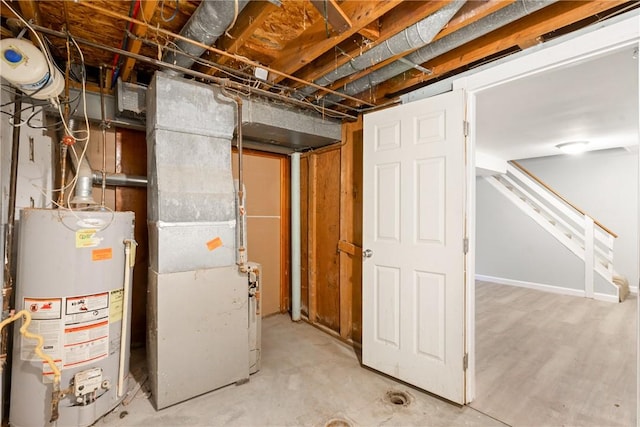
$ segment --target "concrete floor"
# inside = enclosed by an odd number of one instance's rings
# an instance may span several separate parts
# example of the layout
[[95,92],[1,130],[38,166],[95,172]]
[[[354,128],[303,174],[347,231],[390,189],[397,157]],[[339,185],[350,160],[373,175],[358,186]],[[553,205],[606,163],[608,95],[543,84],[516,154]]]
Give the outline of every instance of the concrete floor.
[[[253,375],[249,383],[239,386],[231,385],[157,412],[153,407],[143,388],[127,406],[120,407],[97,422],[96,426],[331,426],[372,426],[382,425],[405,426],[503,426],[506,425],[470,407],[461,408],[361,367],[357,356],[353,349],[325,333],[303,322],[293,323],[287,315],[277,315],[263,319],[262,352],[262,370]],[[386,400],[388,391],[400,391],[409,394],[410,402],[407,406],[393,404]]]

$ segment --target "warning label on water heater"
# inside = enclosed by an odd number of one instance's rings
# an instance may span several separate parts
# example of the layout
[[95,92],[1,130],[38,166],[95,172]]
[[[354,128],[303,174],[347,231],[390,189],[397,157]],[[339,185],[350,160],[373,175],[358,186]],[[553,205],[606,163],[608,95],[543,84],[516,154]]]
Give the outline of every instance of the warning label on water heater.
[[[48,299],[40,298],[24,298],[24,309],[29,311],[32,319],[28,328],[29,332],[42,336],[44,340],[42,351],[54,359],[59,359],[62,355],[62,335],[60,332],[63,326],[62,313],[63,298],[52,298]],[[35,353],[35,348],[38,342],[33,339],[28,339],[21,335],[20,360],[37,361],[41,360]]]
[[63,368],[80,366],[108,357],[109,333],[109,292],[99,294],[70,297],[66,297],[65,312]]
[[[108,357],[109,351],[109,334],[110,316],[109,291],[97,294],[48,299],[24,297],[24,307],[33,315],[28,331],[42,336],[44,339],[43,352],[55,360],[62,369],[85,365]],[[42,361],[34,352],[37,341],[22,337],[20,351],[21,359],[28,361]],[[51,375],[50,367],[45,364],[43,372],[45,382]]]

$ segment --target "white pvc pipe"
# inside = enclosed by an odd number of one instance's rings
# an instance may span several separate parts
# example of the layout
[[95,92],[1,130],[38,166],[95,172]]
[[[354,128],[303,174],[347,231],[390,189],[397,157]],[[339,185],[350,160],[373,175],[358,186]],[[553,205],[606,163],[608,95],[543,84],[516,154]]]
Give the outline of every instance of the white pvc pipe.
[[291,293],[292,297],[291,306],[291,313],[293,322],[301,320],[301,258],[300,229],[300,153],[293,153],[291,156],[291,279]]
[[131,240],[125,240],[125,263],[123,291],[123,299],[122,303],[123,307],[121,330],[119,368],[117,390],[117,397],[120,398],[124,393],[124,369],[127,347],[126,345],[127,339],[128,309],[129,303],[129,287],[131,264],[131,247],[133,243]]

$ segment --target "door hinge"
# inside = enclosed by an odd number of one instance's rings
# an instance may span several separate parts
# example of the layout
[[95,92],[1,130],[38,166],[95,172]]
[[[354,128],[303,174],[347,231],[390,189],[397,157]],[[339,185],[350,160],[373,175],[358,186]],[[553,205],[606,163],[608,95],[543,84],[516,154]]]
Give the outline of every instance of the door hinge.
[[464,136],[467,137],[469,134],[469,122],[466,120],[464,120],[463,123]]
[[469,240],[466,236],[463,240],[463,253],[466,255],[468,253],[469,249]]
[[468,353],[465,353],[463,357],[463,369],[465,372],[468,368]]

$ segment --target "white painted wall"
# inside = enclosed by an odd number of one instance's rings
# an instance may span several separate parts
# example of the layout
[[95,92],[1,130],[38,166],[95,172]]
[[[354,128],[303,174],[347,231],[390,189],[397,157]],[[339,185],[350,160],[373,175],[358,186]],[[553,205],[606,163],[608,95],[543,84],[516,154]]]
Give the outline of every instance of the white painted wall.
[[556,239],[482,178],[477,178],[476,185],[476,275],[503,279],[512,284],[549,286],[570,289],[566,293],[578,295],[578,291],[584,290],[584,263]]
[[614,244],[614,270],[627,277],[631,286],[637,286],[639,276],[638,255],[638,219],[639,215],[638,206],[639,181],[638,172],[638,151],[631,152],[621,149],[589,152],[578,156],[563,155],[524,160],[519,163],[543,180],[569,200],[619,235]]

